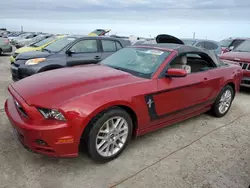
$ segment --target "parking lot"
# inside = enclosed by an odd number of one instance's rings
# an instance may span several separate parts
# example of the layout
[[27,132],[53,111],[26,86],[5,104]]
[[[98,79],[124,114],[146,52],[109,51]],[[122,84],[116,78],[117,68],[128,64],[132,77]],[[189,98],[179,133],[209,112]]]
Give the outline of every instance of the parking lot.
[[22,145],[18,142],[8,121],[4,111],[4,100],[8,96],[7,87],[11,80],[8,55],[4,55],[0,57],[0,120],[1,124],[0,129],[0,187],[9,188],[80,188],[131,187],[141,188],[144,187],[157,188],[161,187],[168,188],[229,188],[247,188],[250,184],[250,128],[249,124],[250,120],[250,89],[243,89],[236,97],[229,113],[224,117],[219,119],[213,117],[208,114],[204,114],[186,121],[157,131],[138,138],[132,141],[128,147],[119,158],[105,164],[99,164],[92,161],[85,153],[81,153],[78,158],[68,159],[59,159],[51,158],[32,153],[24,149]]

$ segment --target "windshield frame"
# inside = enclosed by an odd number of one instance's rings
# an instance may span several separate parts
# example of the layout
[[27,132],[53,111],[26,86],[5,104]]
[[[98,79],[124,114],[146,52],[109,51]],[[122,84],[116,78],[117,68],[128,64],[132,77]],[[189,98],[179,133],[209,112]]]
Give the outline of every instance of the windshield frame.
[[[100,62],[98,64],[103,66],[107,66],[121,71],[126,72],[133,75],[134,76],[141,78],[150,79],[152,79],[156,73],[162,65],[171,55],[173,51],[168,49],[157,48],[153,47],[145,46],[128,46],[118,51]],[[114,56],[118,53],[121,53],[122,50],[129,49],[129,48],[138,49],[145,49],[155,51],[160,51],[164,53],[164,59],[160,62],[152,73],[145,73],[130,69],[128,69],[126,68],[102,63],[108,60]]]

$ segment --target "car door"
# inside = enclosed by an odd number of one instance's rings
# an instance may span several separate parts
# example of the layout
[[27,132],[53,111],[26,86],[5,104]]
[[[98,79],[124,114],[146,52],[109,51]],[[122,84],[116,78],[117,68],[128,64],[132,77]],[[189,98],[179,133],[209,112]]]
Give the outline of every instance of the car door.
[[[190,114],[198,112],[204,110],[208,105],[213,103],[215,99],[216,88],[219,87],[220,76],[208,71],[212,71],[217,68],[214,63],[210,64],[212,62],[206,62],[208,59],[203,59],[197,54],[192,54],[193,57],[188,57],[187,65],[191,67],[191,72],[185,77],[163,77],[158,79],[158,92],[152,95],[148,96],[148,104],[154,102],[154,108],[151,112],[151,119],[159,120],[153,124],[158,124],[163,122],[172,121],[177,118],[182,118]],[[195,65],[200,62],[204,62],[208,63],[208,65]],[[200,69],[194,68],[192,73],[193,66],[200,67]],[[169,66],[170,68],[172,63],[176,63],[174,59]],[[190,54],[184,54],[187,56]],[[210,58],[208,61],[212,61]]]
[[114,40],[102,39],[101,42],[102,51],[102,55],[101,56],[102,60],[106,58],[122,48],[122,46],[119,41]]
[[67,66],[72,66],[88,64],[94,64],[98,63],[101,59],[101,53],[98,47],[98,41],[94,39],[85,39],[77,42],[67,50],[66,54]]

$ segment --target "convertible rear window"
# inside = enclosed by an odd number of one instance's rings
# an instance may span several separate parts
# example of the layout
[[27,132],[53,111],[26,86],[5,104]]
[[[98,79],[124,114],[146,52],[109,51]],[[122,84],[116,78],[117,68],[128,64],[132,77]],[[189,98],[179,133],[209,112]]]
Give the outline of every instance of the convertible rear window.
[[170,55],[171,52],[159,50],[148,48],[142,48],[136,47],[138,48],[127,47],[129,48],[124,48],[115,53],[107,58],[100,62],[100,64],[108,66],[117,69],[130,73],[136,76],[147,78],[150,78],[155,72],[166,58]]

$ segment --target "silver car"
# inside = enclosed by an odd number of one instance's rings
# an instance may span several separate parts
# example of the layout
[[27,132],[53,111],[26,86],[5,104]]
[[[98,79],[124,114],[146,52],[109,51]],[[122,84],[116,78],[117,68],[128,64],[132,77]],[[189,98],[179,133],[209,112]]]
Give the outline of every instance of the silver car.
[[24,42],[25,43],[29,42],[28,43],[32,42],[32,39],[37,36],[39,35],[35,33],[25,33],[27,34],[23,34],[18,37],[12,41],[14,43],[12,44],[16,46],[16,48],[19,48],[24,46]]
[[201,39],[180,39],[185,43],[183,44],[193,46],[206,49],[210,51],[214,51],[213,52],[218,55],[222,53],[222,49],[219,43],[215,41],[211,40]]

